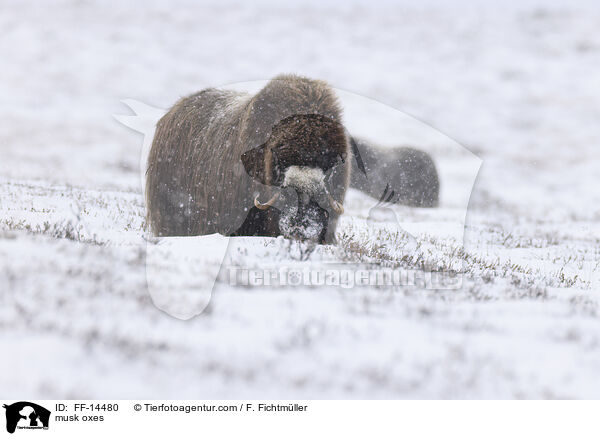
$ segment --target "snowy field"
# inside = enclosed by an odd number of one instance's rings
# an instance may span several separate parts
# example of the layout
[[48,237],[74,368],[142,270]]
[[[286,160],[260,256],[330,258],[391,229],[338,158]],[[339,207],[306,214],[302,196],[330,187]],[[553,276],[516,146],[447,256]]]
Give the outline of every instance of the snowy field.
[[[288,6],[272,1],[249,3],[55,1],[51,4],[25,0],[0,2],[0,117],[0,393],[5,398],[396,398],[599,398],[600,386],[600,67],[600,7],[592,2],[522,1],[499,7],[481,2],[446,5],[429,0],[423,3],[316,2]],[[229,245],[226,264],[244,268],[280,266],[326,268],[328,262],[349,262],[420,271],[436,268],[460,273],[463,285],[453,290],[433,290],[417,287],[282,287],[234,286],[220,274],[207,309],[199,316],[184,322],[157,309],[150,298],[148,277],[187,279],[148,254],[156,241],[147,240],[140,182],[140,158],[144,137],[116,121],[113,114],[132,115],[121,101],[130,98],[165,110],[180,97],[204,88],[265,80],[285,71],[325,80],[338,90],[349,131],[386,146],[408,144],[430,152],[439,166],[442,187],[440,208],[427,210],[395,206],[375,214],[374,200],[354,191],[349,193],[336,247],[320,247],[305,261],[282,239],[240,238]],[[186,242],[202,248],[202,237]]]

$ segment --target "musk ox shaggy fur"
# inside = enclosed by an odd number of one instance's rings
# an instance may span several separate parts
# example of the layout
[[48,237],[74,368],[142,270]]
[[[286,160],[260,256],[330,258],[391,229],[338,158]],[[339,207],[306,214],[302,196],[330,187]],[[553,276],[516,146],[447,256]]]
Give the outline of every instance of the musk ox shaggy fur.
[[365,140],[352,137],[351,141],[359,162],[363,165],[364,171],[358,171],[357,163],[353,164],[351,180],[351,187],[362,191],[376,199],[383,201],[396,203],[414,207],[438,207],[440,186],[438,174],[433,160],[427,153],[413,148],[407,147],[386,148],[374,145]]
[[152,232],[158,236],[185,236],[218,233],[229,236],[283,236],[322,243],[332,242],[338,217],[342,212],[345,193],[350,181],[351,161],[350,139],[342,124],[341,111],[333,90],[324,82],[291,75],[281,75],[272,80],[255,95],[229,90],[207,89],[178,101],[158,123],[148,159],[146,185],[147,220]]

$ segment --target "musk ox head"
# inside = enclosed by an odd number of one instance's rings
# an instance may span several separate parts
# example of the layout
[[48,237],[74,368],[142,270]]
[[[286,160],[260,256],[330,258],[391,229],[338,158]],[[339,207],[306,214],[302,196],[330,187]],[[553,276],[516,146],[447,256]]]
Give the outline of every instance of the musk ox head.
[[267,142],[242,154],[241,159],[246,171],[251,177],[265,186],[269,196],[267,202],[262,202],[257,195],[254,200],[254,207],[265,214],[264,219],[271,220],[278,228],[278,233],[289,238],[324,243],[332,224],[343,211],[342,201],[347,181],[348,138],[343,127],[338,121],[322,115],[314,114],[300,114],[287,117],[274,126]]

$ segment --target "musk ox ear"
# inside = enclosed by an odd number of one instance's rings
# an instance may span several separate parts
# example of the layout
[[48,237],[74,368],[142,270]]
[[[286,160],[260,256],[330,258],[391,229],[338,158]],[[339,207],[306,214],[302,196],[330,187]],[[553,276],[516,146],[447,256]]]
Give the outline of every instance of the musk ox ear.
[[350,140],[352,152],[353,155],[356,160],[357,166],[360,171],[367,177],[366,169],[363,161],[357,144],[355,140],[352,136],[350,136]]
[[259,181],[264,184],[266,184],[265,169],[265,157],[266,143],[260,146],[245,152],[241,155],[241,159],[244,167],[249,176]]

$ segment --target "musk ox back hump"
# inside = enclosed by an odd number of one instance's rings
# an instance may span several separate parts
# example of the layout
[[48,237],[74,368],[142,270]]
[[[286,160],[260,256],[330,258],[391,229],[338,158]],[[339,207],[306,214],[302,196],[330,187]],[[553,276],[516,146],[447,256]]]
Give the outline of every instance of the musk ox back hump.
[[209,89],[180,100],[158,123],[148,160],[146,185],[147,219],[154,234],[158,236],[183,236],[216,233],[227,234],[242,217],[230,216],[237,211],[230,206],[235,200],[236,193],[247,190],[248,178],[242,177],[244,170],[241,164],[236,164],[242,151],[238,142],[239,126],[247,96],[238,92]]

